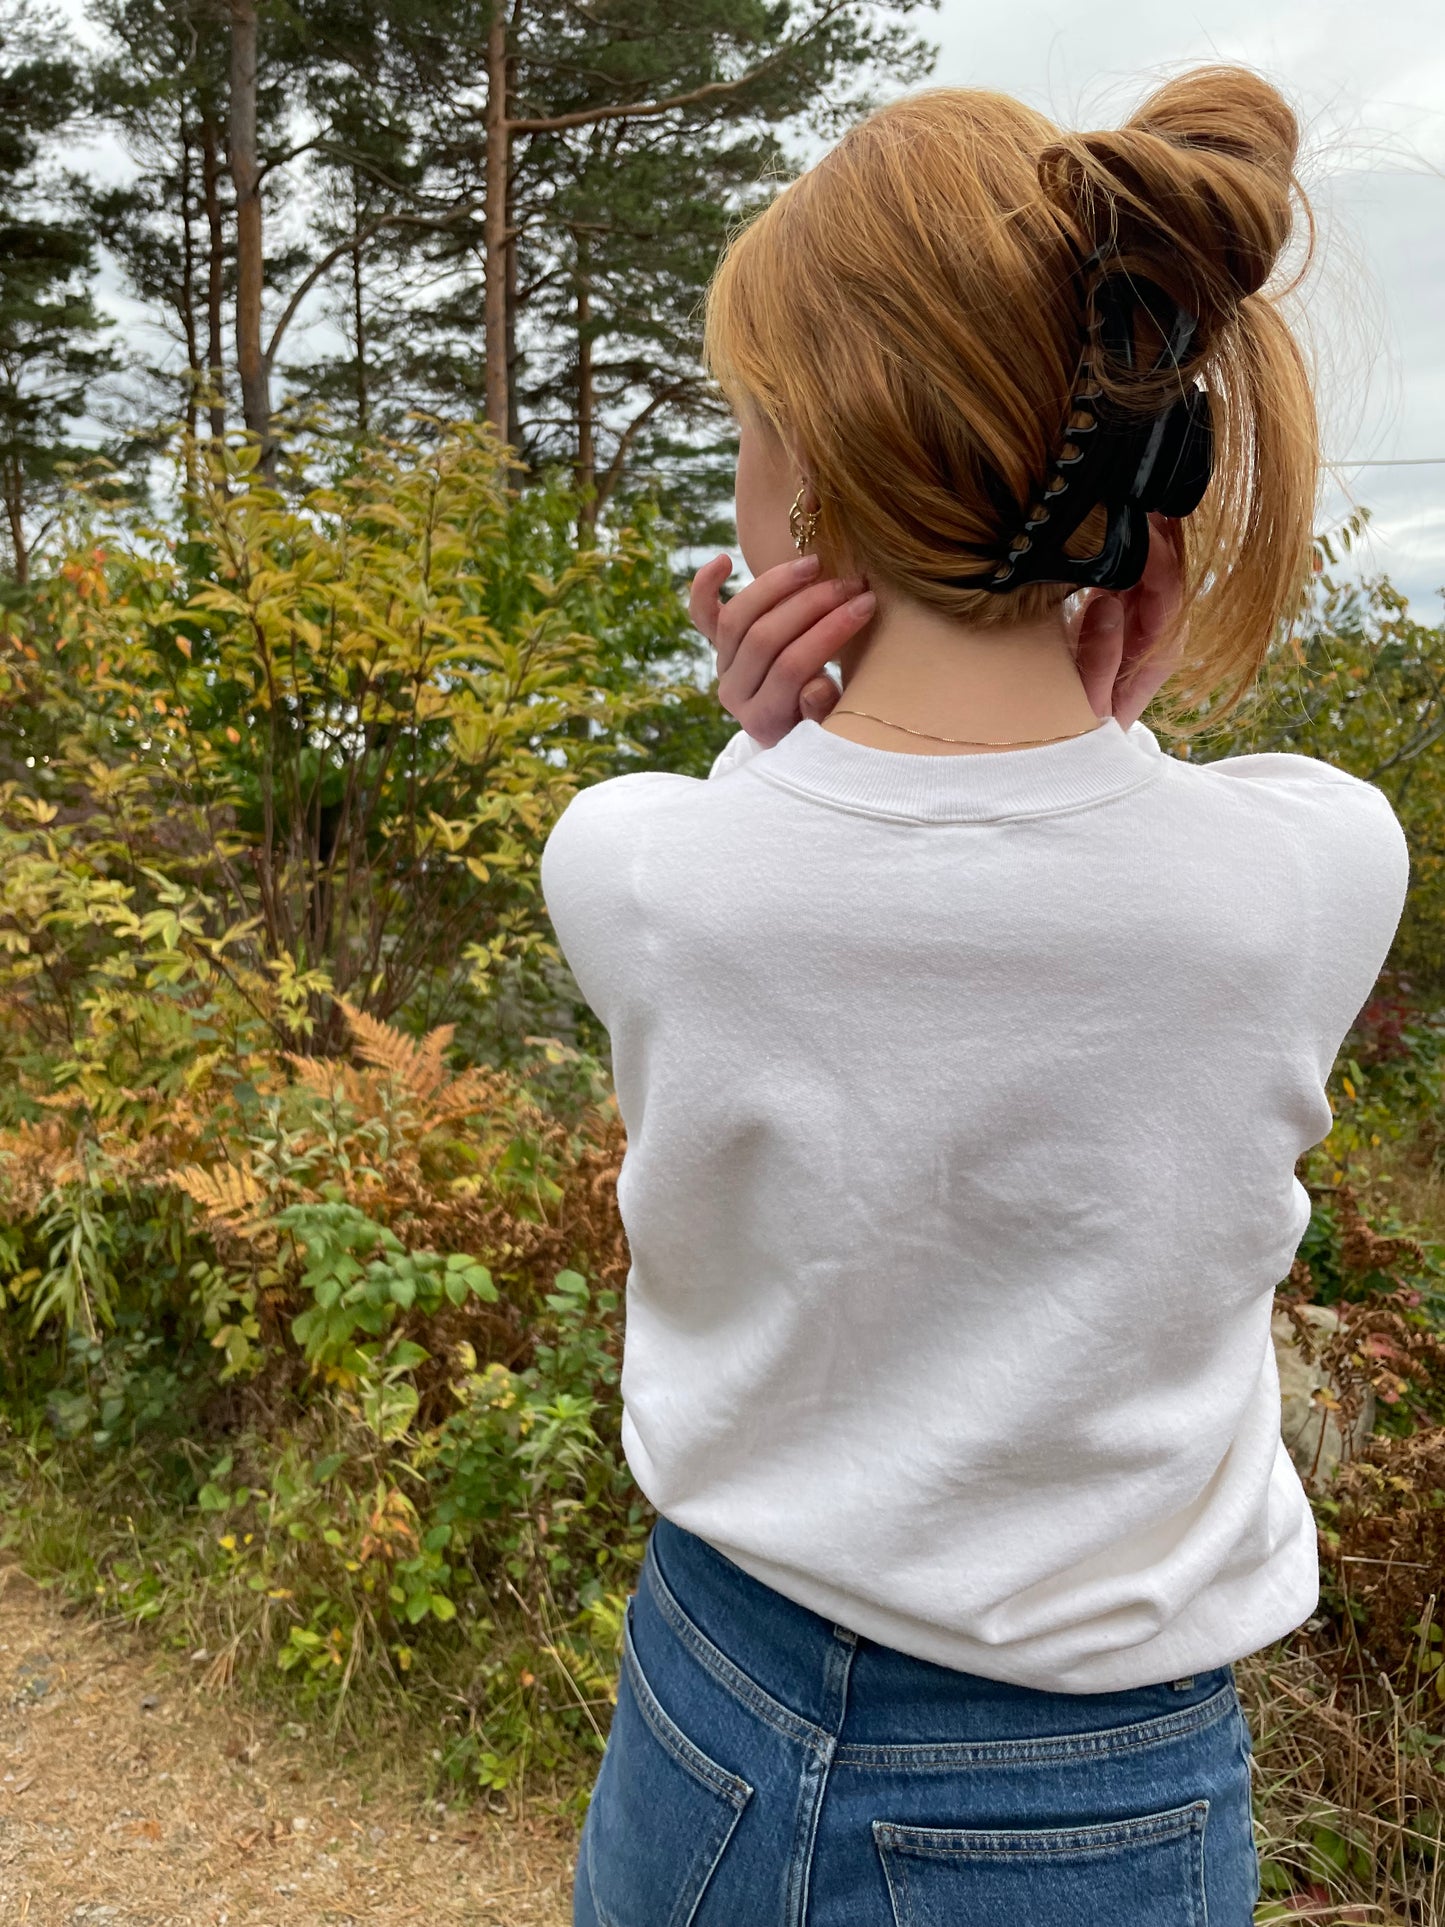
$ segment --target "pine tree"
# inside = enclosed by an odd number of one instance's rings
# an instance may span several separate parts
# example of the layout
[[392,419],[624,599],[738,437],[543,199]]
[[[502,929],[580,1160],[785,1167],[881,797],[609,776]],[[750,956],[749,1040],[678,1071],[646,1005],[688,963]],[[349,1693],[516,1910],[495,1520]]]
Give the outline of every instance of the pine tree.
[[[765,194],[803,135],[832,135],[869,104],[881,79],[894,88],[922,77],[933,56],[907,23],[922,0],[793,0],[771,6],[745,0],[592,0],[535,0],[510,10],[469,0],[384,0],[364,16],[368,69],[382,94],[405,99],[414,139],[405,180],[373,149],[355,156],[371,181],[394,195],[387,245],[428,297],[402,302],[413,346],[394,366],[416,400],[481,408],[530,463],[565,463],[594,494],[594,512],[633,476],[701,468],[722,422],[696,362],[698,302],[729,224]],[[298,13],[332,23],[333,44],[345,59],[337,0],[298,0]]]
[[[698,366],[697,315],[704,286],[731,222],[766,194],[804,141],[837,133],[879,90],[919,79],[932,58],[911,24],[928,0],[394,0],[95,0],[95,16],[119,45],[107,68],[110,105],[143,169],[132,189],[94,199],[135,286],[171,315],[191,394],[210,389],[213,433],[224,428],[218,369],[246,427],[270,444],[276,408],[295,398],[328,400],[361,427],[393,426],[408,409],[487,417],[528,465],[569,469],[589,499],[583,525],[660,476],[696,531],[717,499],[731,430]],[[345,344],[338,353],[299,355],[298,322],[328,317]]]
[[47,529],[46,510],[58,491],[64,467],[85,453],[71,438],[72,425],[86,413],[90,386],[112,365],[89,289],[95,265],[90,240],[78,226],[54,218],[54,186],[45,179],[39,163],[43,145],[76,117],[84,95],[77,57],[54,21],[33,6],[11,2],[0,9],[0,492],[10,573],[21,585],[28,580],[32,553]]
[[132,292],[150,307],[174,347],[161,361],[132,357],[132,409],[139,429],[148,429],[153,411],[179,416],[194,435],[203,412],[213,436],[226,432],[226,376],[232,360],[226,344],[226,309],[232,294],[229,185],[225,155],[225,38],[215,10],[201,0],[96,0],[91,20],[107,31],[116,49],[95,61],[90,81],[94,113],[118,132],[136,172],[127,184],[87,182],[78,186],[79,205],[125,273]]

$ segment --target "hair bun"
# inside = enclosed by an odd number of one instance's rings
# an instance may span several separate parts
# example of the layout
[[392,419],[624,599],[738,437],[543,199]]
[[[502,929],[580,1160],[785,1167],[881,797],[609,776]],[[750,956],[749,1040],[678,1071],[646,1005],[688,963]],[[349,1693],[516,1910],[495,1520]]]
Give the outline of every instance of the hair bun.
[[1160,87],[1121,130],[1068,135],[1043,150],[1038,176],[1045,194],[1077,227],[1089,247],[1108,244],[1129,264],[1177,289],[1199,315],[1204,346],[1244,299],[1263,287],[1289,237],[1294,217],[1291,196],[1299,139],[1297,118],[1278,90],[1247,69],[1224,66],[1196,70]]

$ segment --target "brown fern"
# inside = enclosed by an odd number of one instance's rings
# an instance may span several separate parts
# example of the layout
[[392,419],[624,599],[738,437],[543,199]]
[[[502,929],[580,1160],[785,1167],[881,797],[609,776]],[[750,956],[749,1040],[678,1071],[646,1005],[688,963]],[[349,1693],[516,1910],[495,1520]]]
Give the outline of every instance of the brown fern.
[[431,1097],[447,1077],[443,1054],[455,1035],[454,1025],[438,1026],[418,1043],[404,1035],[401,1031],[365,1013],[343,998],[339,1000],[352,1032],[357,1053],[365,1063],[390,1073],[406,1090],[423,1099]]
[[72,1181],[81,1175],[81,1167],[76,1154],[74,1128],[69,1120],[53,1117],[32,1121],[23,1121],[0,1135],[0,1191],[15,1216],[29,1216],[39,1209],[42,1199],[54,1186]]
[[368,1066],[384,1072],[419,1102],[419,1127],[424,1131],[442,1123],[492,1110],[502,1097],[503,1081],[498,1073],[484,1066],[473,1066],[454,1079],[449,1079],[444,1057],[455,1036],[455,1025],[438,1025],[419,1042],[341,999],[340,1003],[350,1025],[357,1053]]
[[323,1102],[333,1103],[339,1088],[343,1100],[365,1113],[373,1113],[380,1108],[373,1081],[342,1060],[308,1057],[289,1052],[284,1054],[295,1074],[295,1081]]
[[266,1197],[265,1188],[248,1167],[226,1164],[213,1171],[194,1165],[181,1167],[170,1174],[170,1182],[198,1203],[207,1219],[234,1232],[245,1232],[255,1228],[261,1216]]
[[1341,1266],[1351,1274],[1407,1272],[1419,1270],[1425,1264],[1425,1253],[1419,1241],[1405,1236],[1388,1237],[1376,1232],[1361,1213],[1353,1186],[1342,1181],[1336,1189],[1341,1221]]
[[495,1111],[501,1104],[504,1086],[499,1074],[484,1067],[472,1067],[437,1092],[432,1101],[430,1116],[433,1121],[439,1123]]

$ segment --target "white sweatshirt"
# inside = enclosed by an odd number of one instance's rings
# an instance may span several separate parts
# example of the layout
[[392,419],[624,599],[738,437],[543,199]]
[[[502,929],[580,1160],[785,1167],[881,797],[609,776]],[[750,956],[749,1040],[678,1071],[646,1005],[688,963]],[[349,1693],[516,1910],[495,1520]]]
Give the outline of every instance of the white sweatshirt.
[[1408,884],[1407,844],[1382,791],[1311,757],[1271,752],[1197,764],[1164,753],[1149,728],[1114,721],[1062,743],[991,754],[920,755],[859,745],[806,721],[770,750],[736,734],[706,779],[635,772],[583,789],[563,812],[543,852],[542,890],[580,991],[608,1030],[627,1148],[617,1193],[631,1252],[622,1381],[624,1451],[647,1500],[775,1590],[854,1632],[941,1665],[1036,1688],[1089,1694],[1162,1682],[1229,1663],[1296,1629],[1318,1604],[1315,1523],[1282,1437],[1270,1311],[1311,1214],[1295,1161],[1331,1129],[1325,1078],[1387,955]]

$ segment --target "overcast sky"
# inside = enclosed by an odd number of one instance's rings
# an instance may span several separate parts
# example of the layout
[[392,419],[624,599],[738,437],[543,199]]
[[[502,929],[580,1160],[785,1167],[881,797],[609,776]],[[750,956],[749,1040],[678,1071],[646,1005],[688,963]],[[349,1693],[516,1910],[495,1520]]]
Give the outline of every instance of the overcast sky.
[[1033,0],[1026,5],[943,0],[933,30],[943,49],[933,84],[988,87],[1016,94],[1066,126],[1084,129],[1117,125],[1156,81],[1201,61],[1247,62],[1282,87],[1307,128],[1303,171],[1322,226],[1318,264],[1303,293],[1303,319],[1319,362],[1326,457],[1342,464],[1323,502],[1323,523],[1337,522],[1354,502],[1373,510],[1367,565],[1391,574],[1423,619],[1439,621],[1445,573],[1445,466],[1367,467],[1361,462],[1445,457],[1445,18],[1438,0],[1380,0],[1347,9],[1324,0],[1212,0],[1207,9],[1141,0]]
[[[988,87],[1014,93],[1075,129],[1117,125],[1155,81],[1199,61],[1230,60],[1252,64],[1285,90],[1306,125],[1304,173],[1322,225],[1319,255],[1302,313],[1319,366],[1326,456],[1341,465],[1322,504],[1322,524],[1331,526],[1356,502],[1374,511],[1365,565],[1389,572],[1423,619],[1438,621],[1445,578],[1445,460],[1430,466],[1361,466],[1445,457],[1445,35],[1439,0],[1377,0],[1347,9],[1324,0],[1212,0],[1207,10],[1144,0],[946,0],[920,23],[942,46],[933,84]],[[106,298],[133,335],[147,320],[107,274]],[[124,159],[110,142],[90,160],[105,172],[124,172]],[[79,26],[85,0],[62,0],[63,11]]]

